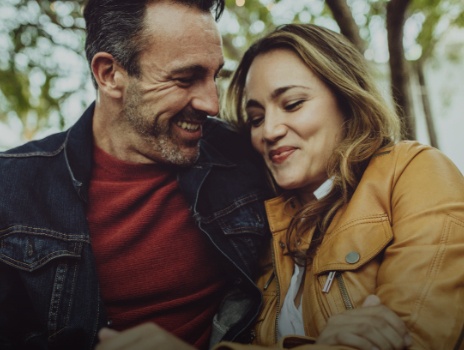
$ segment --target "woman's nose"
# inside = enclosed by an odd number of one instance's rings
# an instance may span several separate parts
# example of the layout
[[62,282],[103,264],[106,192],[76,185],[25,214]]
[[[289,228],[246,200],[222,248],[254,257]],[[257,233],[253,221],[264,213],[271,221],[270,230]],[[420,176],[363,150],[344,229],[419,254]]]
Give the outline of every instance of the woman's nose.
[[273,143],[285,136],[287,132],[287,128],[285,124],[280,122],[277,118],[271,117],[266,116],[263,126],[263,141]]

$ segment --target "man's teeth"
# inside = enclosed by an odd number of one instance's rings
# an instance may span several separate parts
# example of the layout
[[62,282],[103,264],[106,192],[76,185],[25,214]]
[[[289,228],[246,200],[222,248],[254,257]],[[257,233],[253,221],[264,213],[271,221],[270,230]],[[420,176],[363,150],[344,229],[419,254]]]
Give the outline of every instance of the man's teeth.
[[183,121],[180,121],[176,122],[176,125],[185,130],[190,131],[195,131],[199,130],[201,126],[200,124],[196,124],[190,123]]

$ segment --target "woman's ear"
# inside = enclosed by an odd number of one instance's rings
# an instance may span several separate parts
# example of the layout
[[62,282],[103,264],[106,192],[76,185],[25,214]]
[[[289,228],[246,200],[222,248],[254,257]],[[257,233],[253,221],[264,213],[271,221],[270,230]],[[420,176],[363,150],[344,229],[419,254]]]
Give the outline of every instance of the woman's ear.
[[102,93],[112,98],[118,99],[122,97],[125,87],[127,79],[127,73],[115,60],[111,54],[104,52],[98,52],[93,58],[91,64],[91,69],[98,86],[98,90]]

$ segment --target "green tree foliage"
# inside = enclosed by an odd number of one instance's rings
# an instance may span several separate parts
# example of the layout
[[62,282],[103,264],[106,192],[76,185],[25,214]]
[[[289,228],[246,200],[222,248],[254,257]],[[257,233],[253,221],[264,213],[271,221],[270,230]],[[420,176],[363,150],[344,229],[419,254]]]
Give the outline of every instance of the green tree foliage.
[[449,0],[445,1],[439,0],[413,0],[411,7],[411,17],[420,23],[421,29],[417,37],[417,43],[421,48],[422,53],[418,59],[426,60],[432,55],[435,47],[438,42],[449,29],[455,27],[464,27],[464,0]]
[[[8,123],[21,121],[24,139],[33,138],[38,131],[51,127],[62,128],[70,124],[69,115],[70,108],[81,111],[89,100],[89,94],[93,94],[83,50],[84,44],[84,22],[82,18],[83,1],[13,0],[0,0],[0,88],[0,122]],[[281,24],[293,22],[315,23],[341,32],[360,37],[357,45],[367,58],[374,62],[387,63],[390,56],[387,43],[387,5],[395,0],[226,0],[226,12],[219,24],[222,32],[226,59],[225,77],[233,71],[239,58],[252,41]],[[447,29],[456,26],[464,26],[464,0],[408,0],[405,24],[408,28],[408,36],[403,38],[405,59],[423,62],[433,56],[435,46]],[[462,53],[452,50],[455,59],[462,59]],[[340,6],[345,4],[349,11],[340,14]],[[355,25],[347,31],[346,23]]]
[[244,51],[249,45],[253,41],[274,28],[279,25],[287,23],[307,23],[314,22],[334,28],[338,27],[324,5],[324,1],[290,0],[226,0],[226,5],[227,11],[222,22],[226,23],[222,31],[226,58],[233,62],[238,61]]
[[88,81],[85,61],[82,54],[84,39],[84,24],[81,13],[82,1],[59,1],[1,0],[0,15],[0,77],[0,120],[7,121],[14,117],[21,122],[24,139],[32,138],[40,129],[52,126],[63,127],[66,120],[63,108],[70,98],[83,100],[83,91]]

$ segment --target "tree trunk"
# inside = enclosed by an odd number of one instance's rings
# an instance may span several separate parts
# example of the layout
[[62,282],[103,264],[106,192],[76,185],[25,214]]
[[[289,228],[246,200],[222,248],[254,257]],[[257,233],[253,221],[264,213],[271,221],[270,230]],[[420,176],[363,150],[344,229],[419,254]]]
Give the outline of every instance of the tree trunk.
[[359,50],[362,53],[364,53],[366,47],[366,43],[361,37],[359,33],[359,27],[356,23],[352,15],[351,9],[349,7],[346,0],[326,0],[327,5],[331,11],[334,18],[340,28],[342,34],[346,36]]
[[426,122],[427,129],[431,146],[438,148],[438,141],[432,113],[425,78],[423,64],[422,60],[418,60],[415,66],[418,78],[423,109]]
[[391,91],[396,110],[403,122],[403,134],[406,139],[416,139],[415,123],[412,113],[412,103],[411,94],[409,86],[409,70],[404,56],[403,37],[404,26],[406,19],[406,12],[411,0],[391,0],[387,4],[387,13],[386,17],[388,37],[388,45],[390,57],[389,62],[391,74]]

